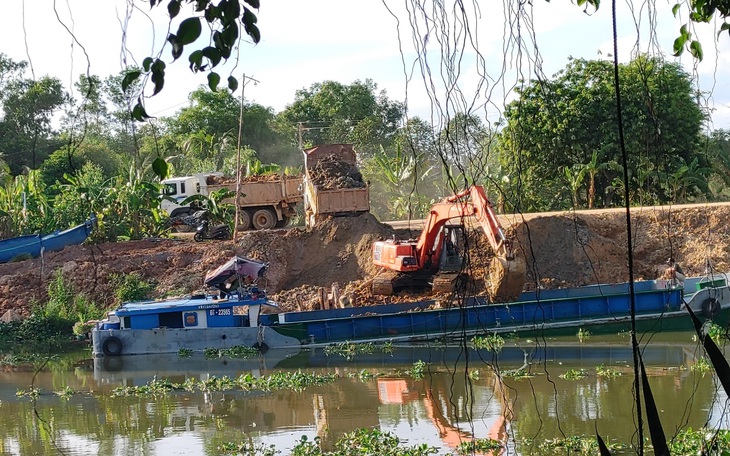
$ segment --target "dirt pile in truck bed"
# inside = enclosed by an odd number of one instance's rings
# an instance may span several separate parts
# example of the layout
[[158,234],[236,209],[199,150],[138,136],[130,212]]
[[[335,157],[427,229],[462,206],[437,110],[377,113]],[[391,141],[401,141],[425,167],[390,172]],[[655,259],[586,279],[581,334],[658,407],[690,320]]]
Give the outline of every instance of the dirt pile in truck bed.
[[[28,316],[34,303],[47,301],[48,285],[58,270],[76,293],[102,306],[112,306],[114,302],[114,276],[136,272],[156,286],[153,298],[189,294],[203,289],[204,274],[236,255],[247,256],[270,263],[265,287],[284,309],[311,308],[317,302],[322,286],[329,292],[334,282],[339,284],[340,296],[357,304],[424,299],[424,295],[405,295],[390,297],[371,297],[370,280],[376,271],[371,262],[371,245],[374,240],[391,238],[394,232],[389,226],[381,224],[370,213],[352,218],[332,218],[313,229],[266,230],[247,233],[235,244],[231,241],[197,243],[188,238],[121,242],[89,246],[71,246],[59,252],[49,252],[43,258],[0,264],[0,315],[10,308]],[[536,216],[513,225],[518,255],[523,255],[527,265],[526,289],[553,288],[626,281],[628,277],[626,226],[623,211],[596,211],[571,215]],[[671,254],[679,262],[688,276],[704,273],[706,259],[711,259],[717,271],[730,272],[730,205],[688,208],[673,208],[672,212],[648,209],[633,212],[632,220],[635,279],[659,278]],[[475,293],[484,290],[488,266],[493,254],[485,236],[477,230],[470,235],[469,273],[475,278]],[[410,236],[419,235],[416,229]]]
[[[241,183],[254,183],[278,181],[282,180],[285,177],[280,174],[274,173],[259,175],[245,176],[245,172],[241,179]],[[208,176],[205,182],[209,185],[227,185],[236,184],[236,176]]]
[[329,155],[319,160],[309,169],[308,173],[312,183],[320,190],[348,189],[349,188],[364,188],[366,185],[360,172],[355,165],[349,163],[334,155]]

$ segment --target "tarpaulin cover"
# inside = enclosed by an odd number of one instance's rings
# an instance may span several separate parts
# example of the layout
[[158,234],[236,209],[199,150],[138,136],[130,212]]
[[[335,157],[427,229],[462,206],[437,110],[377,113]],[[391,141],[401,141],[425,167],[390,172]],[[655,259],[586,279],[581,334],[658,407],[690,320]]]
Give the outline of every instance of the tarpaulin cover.
[[238,275],[242,278],[249,277],[254,280],[262,276],[265,272],[267,265],[268,264],[246,258],[236,256],[219,267],[212,271],[206,274],[205,281],[205,285],[213,287],[220,285],[233,276]]

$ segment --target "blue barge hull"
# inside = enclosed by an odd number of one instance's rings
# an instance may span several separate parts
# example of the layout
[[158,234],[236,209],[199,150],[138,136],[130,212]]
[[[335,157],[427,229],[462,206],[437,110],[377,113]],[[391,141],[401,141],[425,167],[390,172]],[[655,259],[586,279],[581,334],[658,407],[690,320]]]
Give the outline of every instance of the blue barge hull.
[[[524,293],[518,302],[499,304],[491,304],[483,297],[468,298],[463,305],[439,309],[432,309],[438,303],[432,300],[413,303],[279,314],[279,325],[274,328],[282,334],[297,338],[308,344],[330,343],[334,341],[393,340],[423,340],[437,338],[454,338],[481,333],[503,333],[528,329],[571,327],[576,328],[582,324],[601,324],[624,321],[629,318],[631,305],[628,284],[583,287],[571,289],[542,291],[538,293]],[[654,281],[635,283],[637,319],[648,317],[653,319],[678,312],[686,316],[686,311],[682,311],[683,299],[682,289],[656,289]]]

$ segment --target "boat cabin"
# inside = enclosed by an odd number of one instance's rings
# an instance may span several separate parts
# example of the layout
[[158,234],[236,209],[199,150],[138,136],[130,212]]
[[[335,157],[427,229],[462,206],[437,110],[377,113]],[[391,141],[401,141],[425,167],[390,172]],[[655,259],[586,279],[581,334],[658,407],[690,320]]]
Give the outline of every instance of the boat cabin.
[[159,328],[198,329],[228,327],[254,327],[264,323],[269,324],[276,319],[276,315],[266,314],[261,316],[260,311],[262,306],[278,308],[276,304],[261,297],[254,299],[250,296],[239,299],[220,299],[215,296],[205,296],[201,295],[188,298],[164,301],[153,301],[126,303],[110,313],[110,319],[102,323],[102,329],[154,329]]

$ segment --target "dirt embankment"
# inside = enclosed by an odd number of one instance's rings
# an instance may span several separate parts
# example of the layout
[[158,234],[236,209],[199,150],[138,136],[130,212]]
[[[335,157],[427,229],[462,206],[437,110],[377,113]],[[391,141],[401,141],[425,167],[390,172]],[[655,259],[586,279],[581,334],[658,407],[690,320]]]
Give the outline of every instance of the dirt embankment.
[[[146,240],[87,246],[75,246],[34,259],[0,265],[0,315],[11,308],[26,316],[35,302],[43,302],[47,297],[48,283],[59,268],[68,283],[99,305],[114,306],[112,275],[136,272],[156,285],[155,297],[186,294],[202,289],[204,274],[236,254],[268,262],[265,287],[284,309],[309,308],[313,306],[320,289],[338,283],[343,294],[353,297],[357,304],[397,299],[414,299],[410,296],[385,298],[369,296],[369,279],[378,272],[371,262],[371,246],[374,240],[390,238],[397,233],[368,214],[359,217],[331,219],[311,230],[300,228],[249,232],[235,244],[231,241],[198,243],[187,239]],[[626,221],[622,212],[593,214],[561,215],[534,218],[509,227],[515,235],[518,254],[525,256],[528,272],[526,289],[538,287],[553,288],[628,280]],[[671,255],[678,260],[688,276],[704,273],[707,258],[718,271],[730,271],[730,206],[713,206],[666,211],[645,210],[632,216],[634,278],[657,278]],[[475,235],[470,245],[470,272],[480,284],[485,280],[492,251],[484,235]]]

